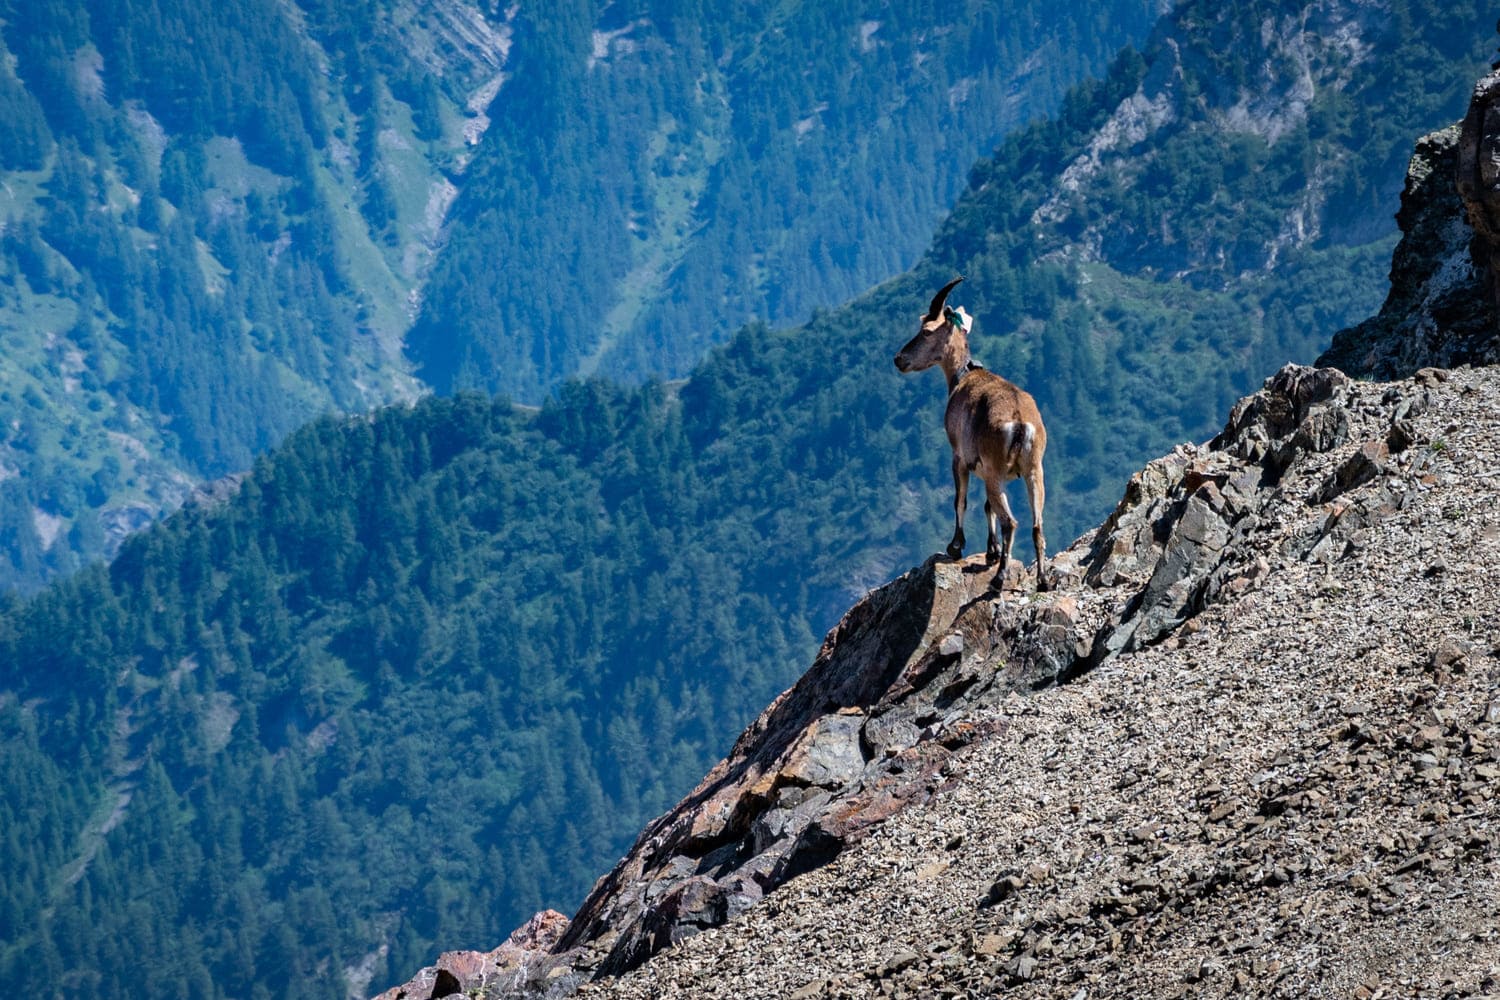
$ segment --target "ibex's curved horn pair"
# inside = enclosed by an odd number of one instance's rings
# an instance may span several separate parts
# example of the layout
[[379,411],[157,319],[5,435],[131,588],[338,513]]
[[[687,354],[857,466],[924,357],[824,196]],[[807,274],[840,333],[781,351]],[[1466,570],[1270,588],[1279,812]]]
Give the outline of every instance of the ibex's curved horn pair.
[[939,291],[932,300],[924,322],[931,322],[936,320],[942,315],[942,311],[946,298],[954,287],[965,279],[960,276],[952,280]]

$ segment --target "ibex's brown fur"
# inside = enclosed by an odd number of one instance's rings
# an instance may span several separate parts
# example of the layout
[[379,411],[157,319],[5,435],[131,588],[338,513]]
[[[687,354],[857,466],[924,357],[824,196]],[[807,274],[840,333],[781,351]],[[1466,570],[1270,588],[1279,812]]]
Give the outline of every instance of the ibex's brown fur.
[[[1045,498],[1043,463],[1047,434],[1034,399],[1025,390],[971,362],[965,314],[943,307],[950,290],[963,279],[956,278],[936,294],[916,336],[895,357],[895,366],[904,373],[940,366],[946,377],[949,395],[944,424],[952,449],[952,468],[955,490],[955,532],[946,552],[951,559],[961,558],[965,541],[963,526],[970,472],[976,472],[985,483],[988,532],[986,563],[1000,563],[993,587],[1002,585],[1017,522],[1010,509],[1003,486],[1015,477],[1025,480],[1033,519],[1033,536],[1037,559],[1037,588],[1046,591],[1043,509]],[[1003,548],[996,537],[997,516],[1003,533]]]

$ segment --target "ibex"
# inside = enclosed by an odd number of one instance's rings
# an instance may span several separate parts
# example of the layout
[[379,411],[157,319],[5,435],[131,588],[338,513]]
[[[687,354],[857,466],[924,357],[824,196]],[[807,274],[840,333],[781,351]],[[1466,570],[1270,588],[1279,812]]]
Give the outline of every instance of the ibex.
[[[985,484],[988,533],[986,564],[1000,564],[991,587],[998,590],[1002,585],[1017,523],[1004,492],[1004,485],[1015,477],[1025,480],[1032,514],[1038,590],[1048,590],[1043,532],[1045,427],[1033,397],[1008,381],[988,371],[971,359],[968,338],[971,320],[962,308],[955,310],[944,307],[950,291],[964,278],[959,277],[945,285],[933,299],[916,336],[894,357],[895,366],[903,373],[925,370],[937,364],[944,371],[949,391],[944,425],[952,450],[952,469],[955,491],[955,531],[946,553],[952,559],[961,559],[965,542],[963,526],[970,472],[977,472]],[[1003,533],[1003,548],[997,541],[997,516]]]

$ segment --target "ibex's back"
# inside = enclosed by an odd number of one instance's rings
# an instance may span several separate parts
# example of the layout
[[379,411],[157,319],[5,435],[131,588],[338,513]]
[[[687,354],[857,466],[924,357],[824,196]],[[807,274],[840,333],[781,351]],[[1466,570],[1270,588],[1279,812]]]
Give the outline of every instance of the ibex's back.
[[[944,422],[953,454],[952,466],[955,486],[955,532],[946,552],[952,559],[961,557],[965,539],[963,529],[969,473],[976,472],[986,484],[986,511],[989,532],[986,551],[988,563],[1000,563],[993,587],[1002,584],[1016,524],[1004,492],[1005,483],[1018,477],[1025,481],[1033,517],[1033,537],[1037,555],[1037,588],[1047,589],[1042,513],[1045,499],[1042,459],[1046,448],[1046,431],[1033,398],[1025,391],[971,361],[967,336],[972,322],[963,310],[946,309],[944,300],[961,278],[949,283],[934,298],[917,335],[896,355],[895,366],[904,373],[939,366],[945,373],[950,394]],[[1003,549],[996,536],[997,517],[1003,534]]]
[[956,458],[984,479],[991,470],[1005,481],[1025,477],[1034,464],[1039,466],[1046,446],[1046,432],[1034,400],[1028,393],[1001,377],[983,369],[975,369],[961,379],[950,396],[945,419],[946,430]]

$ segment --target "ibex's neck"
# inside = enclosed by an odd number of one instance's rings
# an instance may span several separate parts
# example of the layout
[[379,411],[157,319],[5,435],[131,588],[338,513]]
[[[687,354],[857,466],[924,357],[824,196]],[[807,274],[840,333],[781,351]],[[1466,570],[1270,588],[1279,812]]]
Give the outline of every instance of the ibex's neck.
[[950,396],[962,378],[973,366],[969,348],[966,341],[959,341],[952,344],[949,351],[941,361],[941,366],[946,378],[948,391]]

